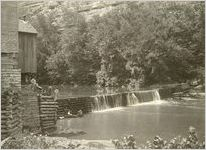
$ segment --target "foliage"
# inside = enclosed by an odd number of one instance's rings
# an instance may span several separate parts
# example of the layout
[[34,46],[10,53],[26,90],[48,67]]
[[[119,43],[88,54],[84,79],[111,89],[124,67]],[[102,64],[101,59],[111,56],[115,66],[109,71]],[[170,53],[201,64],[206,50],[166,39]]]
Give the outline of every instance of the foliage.
[[1,148],[4,149],[42,149],[55,148],[56,142],[57,141],[50,142],[46,141],[46,138],[40,135],[41,136],[32,135],[33,134],[29,135],[19,135],[12,137],[3,144]]
[[136,146],[135,137],[134,139],[133,135],[128,135],[130,136],[125,136],[123,139],[119,140],[116,139],[111,142],[115,145],[115,148],[120,149],[136,149],[137,147]]
[[37,65],[37,77],[40,83],[42,83],[43,82],[48,84],[50,80],[48,80],[48,72],[45,67],[46,65],[46,60],[51,57],[51,55],[56,53],[56,52],[60,50],[60,43],[59,45],[61,32],[60,30],[61,28],[60,24],[60,20],[58,19],[61,14],[61,10],[58,8],[56,8],[52,10],[47,8],[48,9],[46,9],[40,13],[34,16],[30,19],[32,24],[36,28],[38,32],[37,43],[37,62],[38,60]]
[[61,36],[61,48],[63,48],[49,58],[46,66],[49,73],[56,81],[56,79],[63,80],[62,83],[67,82],[65,83],[86,84],[95,84],[96,79],[95,81],[96,70],[98,70],[98,64],[99,59],[98,54],[89,44],[89,36],[88,31],[87,24],[84,17],[75,12],[70,11],[66,9],[64,9],[62,19],[64,20],[62,26],[64,26],[64,31]]
[[74,143],[70,142],[67,146],[65,146],[58,144],[58,138],[50,141],[50,140],[47,139],[47,136],[42,136],[41,134],[37,135],[35,135],[32,133],[28,134],[28,133],[26,134],[19,134],[12,137],[5,141],[3,145],[0,147],[3,149],[73,149],[78,148],[82,145],[79,143]]
[[[117,149],[135,149],[139,148],[143,149],[204,149],[205,147],[205,143],[198,140],[198,138],[196,130],[194,127],[190,127],[188,132],[188,136],[186,138],[182,138],[179,136],[167,141],[168,140],[165,140],[159,136],[155,136],[153,140],[154,141],[147,141],[146,144],[140,145],[136,144],[134,136],[132,135],[127,136],[122,139],[118,139],[112,140],[112,142]],[[49,148],[56,149],[60,148],[63,149],[78,149],[85,148],[81,142],[74,142],[70,141],[67,146],[59,145],[58,142],[58,137],[54,140],[48,140],[46,136],[39,135],[35,135],[31,133],[29,134],[19,134],[15,136],[12,137],[5,142],[4,143],[1,148],[4,149],[51,149]]]
[[82,144],[77,143],[79,144],[75,144],[71,142],[70,142],[67,147],[67,149],[73,149],[77,148]]
[[132,84],[140,86],[145,85],[185,82],[196,78],[201,79],[201,83],[204,83],[204,59],[205,55],[204,48],[205,29],[204,24],[204,2],[128,2],[123,5],[115,8],[101,16],[93,16],[90,20],[86,20],[85,15],[79,13],[81,8],[79,4],[73,6],[66,3],[57,3],[46,5],[43,3],[39,12],[35,12],[31,19],[33,24],[39,32],[37,43],[38,55],[38,71],[40,83],[45,80],[51,83],[62,83],[82,85],[98,84],[101,87],[114,87]]
[[[151,84],[165,82],[182,82],[193,77],[191,70],[196,66],[194,60],[200,59],[200,56],[194,56],[191,52],[201,49],[200,55],[204,56],[203,48],[197,47],[200,45],[200,41],[204,41],[204,36],[196,35],[195,32],[201,34],[204,29],[204,24],[200,25],[198,30],[194,21],[198,21],[198,25],[202,23],[203,16],[202,9],[203,5],[196,3],[165,3],[129,3],[126,8],[116,9],[101,17],[94,18],[93,22],[93,26],[91,26],[91,31],[93,35],[93,39],[102,59],[102,66],[100,71],[105,75],[105,81],[109,80],[109,78],[121,76],[119,77],[125,81],[131,78],[144,83],[145,84]],[[200,66],[204,66],[204,63],[199,63]],[[124,71],[129,71],[129,74],[125,74]],[[198,38],[199,39],[195,41],[194,38]]]
[[182,138],[179,136],[174,138],[170,140],[169,141],[165,140],[159,136],[155,136],[152,142],[151,141],[147,141],[147,143],[143,146],[139,147],[136,145],[135,138],[132,136],[134,135],[127,136],[122,139],[118,140],[118,139],[113,140],[112,142],[115,146],[115,148],[120,149],[134,149],[138,148],[151,149],[204,149],[205,147],[205,143],[198,140],[197,133],[195,128],[191,126],[192,127],[189,127],[188,135],[186,138]]

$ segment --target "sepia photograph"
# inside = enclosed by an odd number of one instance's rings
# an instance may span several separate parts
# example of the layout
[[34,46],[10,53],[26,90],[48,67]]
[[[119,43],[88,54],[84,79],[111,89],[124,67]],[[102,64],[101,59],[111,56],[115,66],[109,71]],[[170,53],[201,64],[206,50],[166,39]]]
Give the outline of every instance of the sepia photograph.
[[53,0],[43,1],[28,0],[22,1],[5,1],[1,2],[1,149],[205,149],[205,1],[170,1],[94,0],[83,0],[57,1]]

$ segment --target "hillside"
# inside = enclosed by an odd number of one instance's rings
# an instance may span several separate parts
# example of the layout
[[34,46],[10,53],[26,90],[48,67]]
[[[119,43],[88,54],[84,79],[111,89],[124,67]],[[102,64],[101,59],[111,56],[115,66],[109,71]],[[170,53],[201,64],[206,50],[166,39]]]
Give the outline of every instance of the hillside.
[[59,1],[55,2],[56,1],[48,1],[38,2],[40,1],[34,2],[35,1],[31,2],[32,1],[26,2],[19,2],[19,17],[21,18],[24,16],[31,16],[35,15],[35,14],[45,10],[46,9],[54,9],[60,7],[66,7],[74,11],[76,11],[80,13],[81,14],[85,15],[87,19],[89,19],[93,16],[96,15],[100,15],[100,16],[110,11],[115,8],[124,6],[125,5],[125,1],[103,1],[95,0],[93,1],[68,1],[63,2]]

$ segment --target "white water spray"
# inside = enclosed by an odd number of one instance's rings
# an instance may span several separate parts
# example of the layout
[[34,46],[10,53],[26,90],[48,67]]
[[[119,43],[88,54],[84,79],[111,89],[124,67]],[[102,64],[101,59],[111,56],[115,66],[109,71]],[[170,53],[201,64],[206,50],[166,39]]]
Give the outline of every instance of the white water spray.
[[155,89],[154,94],[154,100],[156,101],[160,101],[161,100],[160,95],[157,89],[156,91]]
[[[156,104],[160,104],[163,103],[163,102],[160,97],[158,90],[150,90],[146,91],[142,91],[127,93],[125,97],[123,97],[123,94],[117,94],[103,95],[95,96],[94,99],[93,108],[93,112],[100,111],[102,111],[101,112],[109,109],[119,110],[117,109],[119,108],[125,106],[131,106],[136,105],[134,106],[141,104],[139,105],[146,103]],[[118,108],[116,109],[113,108]]]
[[127,105],[129,106],[134,105],[138,103],[139,103],[139,101],[135,94],[133,93],[128,93],[127,98]]

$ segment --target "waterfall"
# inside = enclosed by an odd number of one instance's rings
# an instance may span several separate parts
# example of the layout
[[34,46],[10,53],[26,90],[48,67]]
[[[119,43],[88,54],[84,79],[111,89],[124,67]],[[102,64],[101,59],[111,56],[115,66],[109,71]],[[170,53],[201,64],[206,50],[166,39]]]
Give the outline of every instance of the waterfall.
[[133,105],[138,103],[139,101],[135,94],[133,93],[128,93],[127,98],[127,104],[128,106]]
[[[122,94],[124,93],[115,94],[103,95],[94,96],[94,98],[92,104],[92,110],[95,111],[100,111],[112,108],[135,105],[135,104],[142,103],[146,102],[155,101],[159,102],[160,100],[160,96],[158,90],[149,90],[147,91],[141,91],[126,93]],[[124,96],[122,95],[127,94]]]
[[154,100],[156,101],[160,101],[161,100],[160,95],[158,91],[159,90],[155,90],[154,95]]
[[139,91],[134,93],[139,100],[139,102],[143,102],[156,101],[160,100],[160,96],[158,90],[150,90],[146,91]]
[[108,100],[106,96],[104,95],[102,96],[97,96],[93,99],[95,100],[94,103],[94,107],[96,111],[104,110],[105,109],[109,109]]
[[93,104],[92,108],[93,106],[93,111],[101,111],[103,110],[112,108],[117,107],[121,107],[122,105],[122,95],[120,94],[115,94],[111,95],[112,94],[108,95],[104,95],[96,96],[94,98]]

